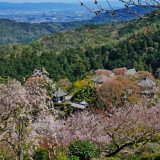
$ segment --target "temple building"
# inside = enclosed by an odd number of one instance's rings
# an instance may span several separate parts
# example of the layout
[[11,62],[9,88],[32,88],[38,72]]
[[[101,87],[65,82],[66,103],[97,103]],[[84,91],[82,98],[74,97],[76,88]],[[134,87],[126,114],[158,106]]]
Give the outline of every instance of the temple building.
[[141,93],[140,91],[141,95],[149,97],[154,97],[156,90],[157,86],[156,88],[156,83],[148,78],[149,77],[145,77],[143,80],[139,81],[138,85],[141,89]]
[[111,78],[107,76],[103,75],[95,75],[94,78],[93,76],[91,80],[94,82],[95,86],[98,85],[100,85],[105,82],[110,81],[111,81]]
[[56,102],[62,102],[66,101],[67,92],[66,92],[63,90],[59,88],[55,91],[53,98],[53,101]]

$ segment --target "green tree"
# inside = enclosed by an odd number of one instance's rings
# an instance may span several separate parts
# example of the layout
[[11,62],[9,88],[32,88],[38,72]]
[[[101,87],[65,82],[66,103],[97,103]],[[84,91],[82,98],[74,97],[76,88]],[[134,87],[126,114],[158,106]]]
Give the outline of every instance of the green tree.
[[72,155],[76,156],[80,158],[80,160],[91,160],[91,158],[96,158],[98,157],[100,153],[98,148],[97,147],[93,142],[89,141],[85,141],[77,140],[70,144],[69,149],[69,154]]
[[49,153],[47,149],[39,149],[36,151],[35,152],[33,156],[33,159],[36,160],[49,160],[50,158],[49,157]]

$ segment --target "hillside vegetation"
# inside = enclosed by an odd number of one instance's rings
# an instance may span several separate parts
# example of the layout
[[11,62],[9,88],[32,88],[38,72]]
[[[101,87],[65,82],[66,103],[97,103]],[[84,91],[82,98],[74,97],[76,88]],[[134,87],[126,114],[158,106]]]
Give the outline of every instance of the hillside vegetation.
[[[138,18],[136,16],[125,13],[126,12],[124,8],[119,10],[121,11],[120,12],[116,12],[116,16],[112,16],[112,14],[110,13],[103,13],[93,17],[92,19],[84,21],[64,22],[51,22],[35,23],[17,22],[13,20],[4,19],[0,19],[0,45],[13,44],[26,44],[30,43],[34,40],[36,40],[52,33],[59,32],[81,27],[90,24],[90,25],[95,24],[102,24],[114,22],[125,22]],[[154,10],[153,8],[147,9],[147,10],[141,7],[136,6],[134,7],[130,7],[128,12],[132,12],[137,13],[141,16]],[[43,8],[45,4],[46,6],[53,9],[57,5],[60,7],[64,8],[64,4],[57,4],[44,3],[44,4],[40,4],[35,6],[35,4],[33,4],[31,8],[38,7]],[[7,7],[16,9],[14,7],[19,6],[17,9],[20,7],[21,8],[25,8],[24,4],[15,4],[11,4],[11,6],[8,6],[9,5],[8,3],[1,3],[0,7],[2,8],[0,9],[4,9]],[[76,6],[72,5],[70,7],[76,9],[74,8],[79,6],[80,5]],[[25,4],[29,7],[30,6],[29,4]],[[65,6],[66,8],[66,3]]]
[[160,17],[158,16],[151,15],[145,19],[141,19],[133,21],[123,24],[99,25],[90,25],[61,33],[56,33],[33,42],[29,45],[12,45],[2,46],[0,49],[0,71],[2,76],[6,75],[19,80],[23,80],[23,77],[31,75],[32,71],[36,68],[44,66],[54,80],[58,80],[62,78],[68,78],[73,81],[83,78],[85,74],[91,71],[99,68],[103,68],[112,69],[118,67],[123,67],[132,68],[134,67],[138,70],[147,70],[152,71],[154,74],[160,66]]
[[54,22],[32,24],[23,22],[19,22],[19,23],[12,20],[4,19],[0,19],[0,45],[11,44],[18,44],[20,43],[25,44],[44,36],[52,33],[62,31],[76,27],[80,26],[82,25],[77,23],[79,22],[69,23],[71,22],[65,23],[52,23]]

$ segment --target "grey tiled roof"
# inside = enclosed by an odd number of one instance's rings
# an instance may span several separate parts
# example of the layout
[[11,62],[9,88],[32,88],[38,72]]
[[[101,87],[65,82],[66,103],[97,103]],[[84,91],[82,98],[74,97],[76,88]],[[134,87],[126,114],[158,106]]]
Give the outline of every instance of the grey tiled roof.
[[67,93],[61,89],[59,87],[58,90],[55,91],[54,96],[57,97],[62,97],[67,95]]
[[87,107],[84,105],[76,103],[72,103],[72,105],[70,106],[81,109],[85,109]]
[[156,86],[156,83],[148,78],[149,77],[146,77],[138,83],[139,86],[143,88],[152,88]]
[[79,103],[82,105],[87,106],[88,106],[88,104],[85,100]]
[[103,75],[98,75],[94,76],[91,80],[98,83],[102,83],[108,80],[109,80],[111,79],[107,76]]
[[41,69],[35,69],[33,72],[33,77],[40,77],[45,76],[49,76],[49,73],[43,68]]
[[144,90],[140,93],[143,94],[150,94],[155,93],[154,90]]
[[135,75],[136,73],[136,69],[134,68],[132,69],[128,69],[126,73],[124,74],[127,76]]

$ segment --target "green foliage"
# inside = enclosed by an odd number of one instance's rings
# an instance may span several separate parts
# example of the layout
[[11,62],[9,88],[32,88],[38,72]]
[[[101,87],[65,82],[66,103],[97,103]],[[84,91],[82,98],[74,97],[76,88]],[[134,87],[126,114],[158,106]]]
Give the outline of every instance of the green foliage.
[[85,101],[89,103],[89,104],[93,104],[96,100],[97,96],[97,93],[95,87],[89,86],[84,86],[84,87],[79,89],[74,95],[72,98],[72,101],[79,102]]
[[122,160],[118,157],[106,157],[108,158],[104,159],[105,160]]
[[58,85],[59,87],[67,92],[70,92],[72,89],[72,83],[66,78],[64,79],[60,79],[58,83]]
[[61,114],[62,112],[61,116],[63,117],[66,117],[70,115],[72,112],[73,114],[73,107],[71,107],[71,103],[69,102],[64,102],[62,103],[54,103],[54,108],[57,110],[62,111]]
[[[49,73],[52,79],[57,80],[69,78],[69,81],[75,81],[79,79],[83,79],[90,71],[100,68],[104,68],[111,69],[119,67],[124,67],[131,68],[136,67],[137,70],[146,70],[155,72],[160,66],[160,54],[159,56],[160,48],[160,19],[155,17],[151,15],[147,20],[141,19],[134,21],[134,27],[132,22],[128,22],[127,24],[116,24],[116,28],[110,25],[100,25],[96,27],[85,26],[78,30],[73,30],[54,34],[41,39],[34,42],[28,45],[9,45],[0,47],[0,56],[1,54],[0,63],[0,76],[10,76],[11,78],[15,78],[22,81],[24,77],[31,75],[34,69],[40,67],[45,67]],[[116,31],[116,37],[114,36]],[[132,32],[129,31],[132,29]]]
[[79,157],[72,155],[71,155],[69,159],[70,160],[79,160]]
[[33,24],[22,22],[21,23],[14,21],[5,19],[1,19],[0,22],[0,27],[1,31],[0,38],[0,45],[2,44],[6,44],[13,43],[11,44],[24,43],[30,43],[31,41],[55,32],[70,29],[81,26],[82,24],[76,22],[68,23],[52,23],[54,22],[46,23]]
[[84,141],[78,140],[74,142],[69,146],[69,154],[72,155],[76,156],[80,158],[80,160],[90,160],[91,158],[98,157],[99,155],[99,150],[95,144],[90,141]]
[[6,84],[6,82],[7,84],[10,79],[11,81],[10,77],[5,76],[1,77],[3,76],[0,76],[0,83]]
[[[125,157],[126,160],[140,160],[140,157],[136,155],[130,155],[130,156]],[[124,157],[123,158],[124,158]]]
[[36,160],[49,160],[50,158],[49,157],[49,153],[47,149],[39,149],[36,151],[35,152],[33,156],[33,159]]
[[16,157],[15,153],[11,151],[8,147],[4,145],[4,147],[1,143],[0,150],[0,159],[3,160],[7,160],[16,159]]
[[142,157],[141,160],[160,160],[160,154],[154,154],[144,157]]
[[56,158],[58,160],[68,160],[68,159],[67,155],[63,152],[59,152]]

